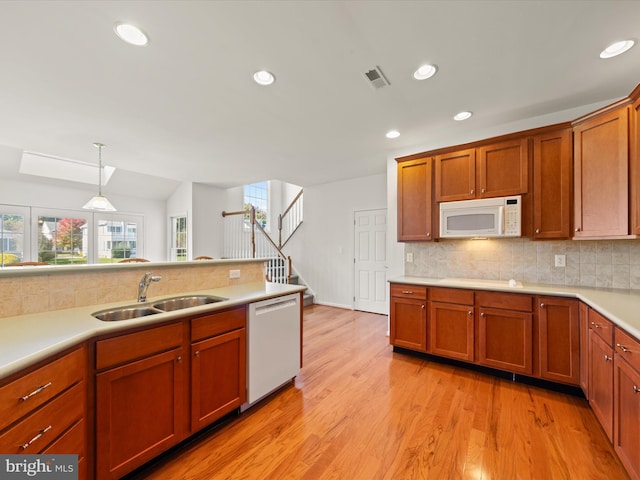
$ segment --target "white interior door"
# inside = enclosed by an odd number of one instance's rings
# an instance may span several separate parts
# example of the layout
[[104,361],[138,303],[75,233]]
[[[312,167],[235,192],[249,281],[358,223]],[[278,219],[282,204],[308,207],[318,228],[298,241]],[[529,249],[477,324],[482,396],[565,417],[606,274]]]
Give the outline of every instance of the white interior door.
[[387,298],[387,275],[386,248],[387,214],[386,209],[374,210],[356,211],[354,215],[354,226],[355,250],[354,257],[355,279],[354,308],[358,310],[384,314],[388,313]]

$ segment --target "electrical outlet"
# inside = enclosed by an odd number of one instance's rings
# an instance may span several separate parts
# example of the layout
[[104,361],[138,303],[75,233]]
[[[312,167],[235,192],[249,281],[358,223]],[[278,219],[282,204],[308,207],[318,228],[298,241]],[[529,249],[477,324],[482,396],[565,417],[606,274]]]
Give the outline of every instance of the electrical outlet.
[[563,254],[556,254],[555,257],[555,267],[565,267],[566,265],[566,256]]
[[236,278],[240,278],[240,270],[238,269],[234,270],[229,270],[229,278],[233,279]]
[[410,263],[414,262],[413,261],[413,253],[407,253],[406,256],[406,261]]

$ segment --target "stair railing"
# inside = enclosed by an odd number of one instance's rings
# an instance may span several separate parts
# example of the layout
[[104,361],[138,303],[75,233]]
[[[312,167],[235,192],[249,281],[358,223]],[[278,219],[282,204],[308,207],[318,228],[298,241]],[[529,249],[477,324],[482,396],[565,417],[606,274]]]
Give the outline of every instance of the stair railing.
[[[222,212],[223,218],[232,217],[226,225],[232,228],[225,228],[225,245],[224,258],[268,258],[266,269],[267,280],[276,283],[289,283],[292,269],[291,258],[286,256],[275,243],[256,219],[255,208],[252,207],[249,211]],[[248,225],[245,219],[248,212],[249,220]]]
[[279,248],[283,248],[303,222],[303,188],[300,191],[285,210],[283,213],[278,216],[278,222],[279,238],[278,242]]

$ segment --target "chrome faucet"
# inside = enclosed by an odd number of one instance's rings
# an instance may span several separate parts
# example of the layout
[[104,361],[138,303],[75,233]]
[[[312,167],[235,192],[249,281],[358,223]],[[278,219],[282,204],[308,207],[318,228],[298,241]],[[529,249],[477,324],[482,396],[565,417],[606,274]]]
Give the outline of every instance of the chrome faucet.
[[143,276],[139,283],[138,288],[138,302],[145,302],[147,298],[147,290],[151,282],[158,282],[163,278],[160,276],[152,275],[149,271],[143,275]]

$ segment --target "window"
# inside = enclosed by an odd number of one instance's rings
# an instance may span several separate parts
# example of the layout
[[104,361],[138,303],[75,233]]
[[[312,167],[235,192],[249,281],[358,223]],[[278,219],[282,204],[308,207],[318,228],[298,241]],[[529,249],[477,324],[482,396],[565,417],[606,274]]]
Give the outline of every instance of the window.
[[130,218],[132,219],[119,219],[116,215],[100,213],[97,222],[97,259],[98,263],[117,263],[123,259],[142,256],[142,252],[138,245],[138,228],[142,223],[142,219]]
[[37,217],[38,233],[37,247],[38,255],[38,261],[54,265],[65,264],[87,264],[87,229],[88,219],[78,216],[54,216],[40,215]]
[[28,259],[29,213],[28,208],[5,205],[0,205],[0,266],[8,265],[26,260]]
[[187,233],[188,224],[186,215],[177,216],[171,217],[171,248],[170,255],[172,261],[184,261],[188,260],[188,237]]
[[268,214],[268,200],[269,182],[265,181],[244,186],[244,210],[248,213],[245,217],[245,224],[249,225],[250,220],[248,214],[252,206],[255,208],[256,220],[263,228],[267,228]]

